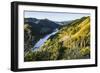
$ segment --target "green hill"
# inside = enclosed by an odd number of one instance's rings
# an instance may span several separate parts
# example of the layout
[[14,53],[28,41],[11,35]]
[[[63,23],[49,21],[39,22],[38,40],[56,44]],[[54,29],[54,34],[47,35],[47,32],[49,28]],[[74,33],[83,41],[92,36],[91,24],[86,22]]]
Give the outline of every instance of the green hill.
[[54,60],[64,60],[79,59],[89,59],[90,57],[90,18],[89,16],[87,17],[82,17],[81,19],[77,19],[72,22],[71,23],[66,25],[65,27],[65,25],[60,28],[58,33],[55,35],[51,37],[46,41],[44,45],[39,48],[38,50],[33,52],[30,50],[26,56],[24,58],[25,61],[39,61]]

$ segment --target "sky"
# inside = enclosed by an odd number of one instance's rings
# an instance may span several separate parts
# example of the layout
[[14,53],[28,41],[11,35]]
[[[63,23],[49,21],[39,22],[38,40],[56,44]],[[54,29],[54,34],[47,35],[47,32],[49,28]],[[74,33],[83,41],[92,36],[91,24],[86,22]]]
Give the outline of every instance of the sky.
[[68,21],[78,19],[84,16],[90,16],[90,14],[86,13],[88,14],[84,13],[74,13],[60,12],[50,12],[36,11],[24,11],[24,18],[31,18],[44,19],[48,19],[54,21]]

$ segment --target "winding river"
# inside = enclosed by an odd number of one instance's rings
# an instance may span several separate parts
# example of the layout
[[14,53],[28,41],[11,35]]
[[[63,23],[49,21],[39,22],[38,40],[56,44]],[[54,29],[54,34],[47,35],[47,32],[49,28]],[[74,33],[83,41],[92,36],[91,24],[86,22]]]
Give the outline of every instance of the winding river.
[[35,51],[45,43],[50,36],[55,35],[58,31],[58,29],[55,29],[53,32],[47,35],[42,38],[36,43],[32,49],[32,51]]

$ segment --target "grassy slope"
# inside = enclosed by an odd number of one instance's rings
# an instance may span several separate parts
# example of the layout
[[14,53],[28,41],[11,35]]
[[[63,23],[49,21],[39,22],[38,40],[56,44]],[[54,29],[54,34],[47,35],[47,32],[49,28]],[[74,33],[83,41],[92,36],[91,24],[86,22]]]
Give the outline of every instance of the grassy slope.
[[75,20],[75,21],[68,25],[61,28],[57,34],[46,41],[44,45],[37,51],[35,52],[31,52],[30,50],[29,54],[25,57],[25,61],[40,61],[44,60],[42,61],[47,60],[58,60],[65,59],[63,60],[76,59],[83,59],[90,58],[90,17],[83,17],[83,18]]

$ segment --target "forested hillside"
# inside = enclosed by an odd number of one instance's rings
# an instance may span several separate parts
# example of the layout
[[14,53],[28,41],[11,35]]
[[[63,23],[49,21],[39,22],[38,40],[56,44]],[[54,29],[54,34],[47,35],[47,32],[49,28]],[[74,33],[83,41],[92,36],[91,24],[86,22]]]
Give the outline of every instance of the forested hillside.
[[[77,19],[70,23],[66,25],[65,24],[59,28],[59,29],[58,33],[57,33],[49,38],[44,44],[44,45],[39,48],[38,50],[34,51],[33,51],[30,49],[27,53],[24,58],[24,61],[40,61],[55,60],[64,60],[79,59],[89,59],[90,57],[90,18],[89,16],[87,17],[83,17],[79,19]],[[24,29],[28,31],[28,29],[26,28]],[[28,28],[30,28],[29,26]]]

